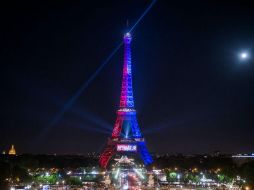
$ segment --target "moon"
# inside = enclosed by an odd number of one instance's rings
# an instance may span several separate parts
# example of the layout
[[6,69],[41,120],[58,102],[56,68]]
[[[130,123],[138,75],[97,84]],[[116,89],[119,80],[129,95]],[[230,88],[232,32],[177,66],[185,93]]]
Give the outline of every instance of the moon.
[[241,58],[244,59],[248,57],[248,54],[246,53],[241,53]]
[[240,52],[239,55],[239,59],[243,61],[247,60],[250,56],[248,52],[244,51],[242,52]]

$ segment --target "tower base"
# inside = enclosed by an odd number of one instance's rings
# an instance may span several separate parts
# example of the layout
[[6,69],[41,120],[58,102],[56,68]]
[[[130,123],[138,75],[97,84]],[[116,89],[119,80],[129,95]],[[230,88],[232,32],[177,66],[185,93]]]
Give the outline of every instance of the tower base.
[[110,160],[114,154],[120,154],[124,155],[129,154],[137,154],[143,161],[145,165],[148,165],[152,163],[153,162],[152,158],[147,149],[144,138],[134,138],[130,139],[126,138],[127,139],[115,138],[109,138],[107,143],[106,147],[100,156],[99,161],[100,166],[105,169],[107,166]]

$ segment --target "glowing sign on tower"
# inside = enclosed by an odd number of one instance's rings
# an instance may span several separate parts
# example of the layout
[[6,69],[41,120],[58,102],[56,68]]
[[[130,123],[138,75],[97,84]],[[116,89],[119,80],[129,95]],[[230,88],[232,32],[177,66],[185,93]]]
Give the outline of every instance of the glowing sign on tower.
[[137,150],[137,145],[129,144],[117,144],[117,151],[120,152],[126,152],[124,151],[129,152],[136,152]]

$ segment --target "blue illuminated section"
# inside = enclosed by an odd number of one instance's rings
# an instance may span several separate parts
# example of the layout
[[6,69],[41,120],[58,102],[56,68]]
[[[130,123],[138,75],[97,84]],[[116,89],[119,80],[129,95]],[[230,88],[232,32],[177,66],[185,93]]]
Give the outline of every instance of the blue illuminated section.
[[146,166],[147,165],[148,165],[152,163],[153,161],[153,160],[149,152],[148,151],[148,150],[144,141],[138,143],[139,151],[141,158]]
[[136,116],[136,112],[135,115],[132,119],[132,126],[131,124],[132,128],[132,136],[135,138],[142,138],[141,132],[139,127],[138,124]]

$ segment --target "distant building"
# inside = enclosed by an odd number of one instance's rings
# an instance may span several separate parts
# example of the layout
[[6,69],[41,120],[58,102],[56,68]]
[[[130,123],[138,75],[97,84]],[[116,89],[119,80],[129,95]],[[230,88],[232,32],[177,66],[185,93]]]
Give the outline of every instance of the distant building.
[[9,151],[9,155],[16,155],[16,151],[14,147],[14,145],[12,145],[10,150]]

